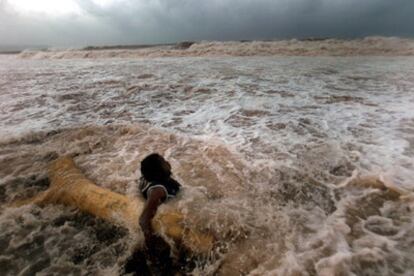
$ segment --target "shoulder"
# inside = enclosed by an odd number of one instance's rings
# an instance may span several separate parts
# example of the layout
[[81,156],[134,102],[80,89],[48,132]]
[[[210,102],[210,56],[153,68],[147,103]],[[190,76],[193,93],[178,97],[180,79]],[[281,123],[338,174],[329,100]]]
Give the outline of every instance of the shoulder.
[[147,192],[148,198],[148,200],[159,200],[163,201],[167,198],[168,194],[168,192],[164,186],[162,185],[154,185],[150,187],[149,188]]

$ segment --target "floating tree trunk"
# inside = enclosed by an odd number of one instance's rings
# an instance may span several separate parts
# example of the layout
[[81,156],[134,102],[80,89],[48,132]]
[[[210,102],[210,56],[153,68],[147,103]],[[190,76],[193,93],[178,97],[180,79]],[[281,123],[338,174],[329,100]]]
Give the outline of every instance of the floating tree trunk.
[[[22,205],[32,203],[40,205],[53,204],[62,204],[78,208],[83,211],[108,221],[125,227],[133,231],[139,231],[139,217],[144,207],[144,201],[139,198],[131,198],[126,196],[95,185],[92,181],[86,178],[70,157],[62,157],[52,162],[48,169],[49,180],[51,184],[48,190],[40,193],[33,198],[17,202],[13,205]],[[191,252],[195,254],[208,254],[213,247],[214,239],[211,234],[201,233],[189,227],[184,225],[184,215],[178,211],[168,211],[157,214],[152,223],[155,231],[168,237],[187,248]]]

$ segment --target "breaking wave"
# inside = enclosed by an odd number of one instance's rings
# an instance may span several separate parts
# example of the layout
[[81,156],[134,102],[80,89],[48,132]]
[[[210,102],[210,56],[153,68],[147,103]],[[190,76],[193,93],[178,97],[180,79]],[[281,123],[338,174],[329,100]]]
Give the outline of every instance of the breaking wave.
[[253,41],[239,42],[235,41],[227,42],[202,42],[191,44],[187,47],[167,46],[163,46],[147,47],[135,49],[106,49],[106,47],[93,49],[93,47],[82,49],[37,51],[25,51],[18,55],[22,58],[49,59],[92,58],[90,59],[105,58],[126,58],[149,57],[175,57],[222,56],[410,56],[414,55],[414,40],[390,37],[368,37],[363,39],[348,40],[330,39],[285,40],[277,41]]

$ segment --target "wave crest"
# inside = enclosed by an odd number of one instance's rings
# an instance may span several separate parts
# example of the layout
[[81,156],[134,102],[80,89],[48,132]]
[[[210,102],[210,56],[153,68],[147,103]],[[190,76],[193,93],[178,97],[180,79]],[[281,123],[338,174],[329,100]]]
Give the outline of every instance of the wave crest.
[[39,59],[70,59],[74,58],[78,59],[89,58],[93,59],[100,58],[127,58],[150,57],[216,56],[361,56],[410,56],[414,55],[414,39],[391,37],[367,37],[362,39],[347,40],[337,39],[311,39],[297,40],[297,39],[273,41],[230,41],[226,42],[210,41],[204,41],[192,44],[188,47],[178,47],[175,45],[159,46],[130,49],[126,47],[115,48],[109,47],[96,48],[90,47],[82,49],[51,49],[44,51],[36,51],[30,50],[24,51],[18,55],[20,58]]

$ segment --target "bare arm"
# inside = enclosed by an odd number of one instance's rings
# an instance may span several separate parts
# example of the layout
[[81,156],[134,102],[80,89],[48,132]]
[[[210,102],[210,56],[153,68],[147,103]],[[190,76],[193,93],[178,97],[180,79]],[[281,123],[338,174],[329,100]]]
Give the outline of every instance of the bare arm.
[[142,213],[140,217],[139,222],[144,234],[145,238],[145,244],[147,257],[154,263],[170,263],[169,255],[170,257],[170,246],[159,236],[154,233],[151,222],[156,213],[158,208],[167,197],[166,191],[160,187],[153,187],[148,194],[147,202]]
[[156,213],[159,206],[165,199],[167,195],[166,194],[165,190],[159,187],[154,187],[150,192],[147,199],[144,209],[140,217],[139,222],[140,225],[146,239],[147,239],[153,235],[154,233],[151,223],[152,220]]

